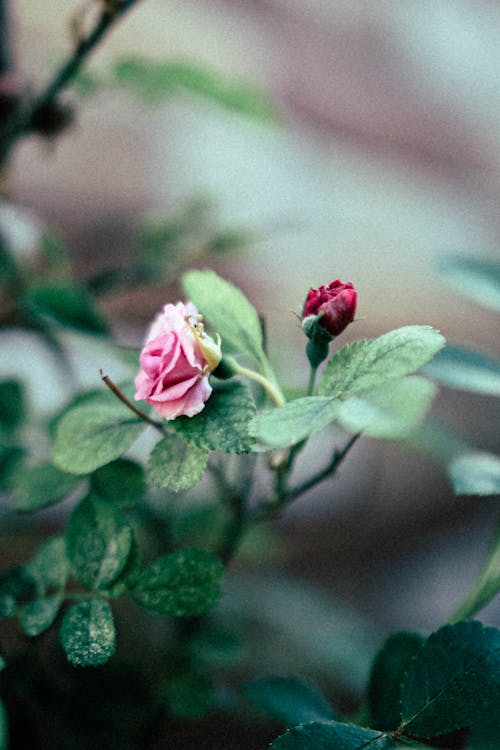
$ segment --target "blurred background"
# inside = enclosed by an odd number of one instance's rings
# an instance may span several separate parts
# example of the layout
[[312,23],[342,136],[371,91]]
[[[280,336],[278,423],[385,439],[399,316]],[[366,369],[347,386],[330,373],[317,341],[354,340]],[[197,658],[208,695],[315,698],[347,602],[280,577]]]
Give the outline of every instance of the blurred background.
[[[127,263],[137,223],[146,213],[170,214],[198,196],[212,200],[220,224],[247,227],[255,237],[249,248],[211,263],[219,272],[241,286],[267,320],[270,354],[284,382],[303,388],[306,378],[303,338],[296,319],[308,289],[336,278],[354,282],[359,291],[358,321],[344,334],[344,341],[379,335],[392,328],[413,323],[434,325],[452,342],[467,342],[499,356],[498,316],[455,292],[438,273],[439,260],[451,254],[500,259],[500,5],[492,0],[380,0],[145,0],[123,19],[92,58],[88,71],[97,77],[122,57],[186,60],[262,89],[274,105],[278,117],[267,122],[224,109],[203,98],[181,94],[150,105],[116,90],[79,97],[74,125],[51,144],[27,138],[17,148],[8,173],[8,197],[60,232],[72,252],[77,275],[83,279],[112,263]],[[310,581],[370,627],[377,639],[397,627],[428,631],[441,625],[461,602],[483,561],[494,531],[495,499],[454,496],[444,470],[406,445],[363,438],[347,459],[338,477],[303,497],[277,525],[286,550],[275,569],[295,583]],[[38,87],[46,83],[71,46],[68,20],[76,13],[92,13],[92,2],[15,0],[9,6],[14,79]],[[442,388],[433,413],[453,426],[463,438],[481,450],[498,451],[499,400]],[[104,304],[120,341],[139,346],[145,325],[159,306],[179,295],[175,282],[106,297]],[[481,617],[500,627],[500,606],[493,602]],[[304,454],[303,466],[316,462],[324,436]]]

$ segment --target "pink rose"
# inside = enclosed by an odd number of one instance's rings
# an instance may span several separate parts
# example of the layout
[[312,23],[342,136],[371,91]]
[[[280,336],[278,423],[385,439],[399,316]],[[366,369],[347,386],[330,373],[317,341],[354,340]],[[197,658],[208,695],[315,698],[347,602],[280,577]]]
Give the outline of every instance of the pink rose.
[[153,322],[148,333],[145,345],[140,356],[141,370],[135,380],[136,391],[135,400],[143,400],[152,405],[161,417],[170,420],[182,415],[191,417],[199,413],[203,408],[212,391],[208,378],[209,373],[215,368],[220,360],[220,348],[203,330],[202,317],[191,302],[184,303],[180,302],[175,305],[167,304]]
[[356,309],[357,297],[357,291],[351,282],[343,283],[338,279],[326,286],[322,285],[317,289],[311,288],[304,305],[303,320],[311,316],[317,316],[317,324],[332,336],[337,336],[353,321]]

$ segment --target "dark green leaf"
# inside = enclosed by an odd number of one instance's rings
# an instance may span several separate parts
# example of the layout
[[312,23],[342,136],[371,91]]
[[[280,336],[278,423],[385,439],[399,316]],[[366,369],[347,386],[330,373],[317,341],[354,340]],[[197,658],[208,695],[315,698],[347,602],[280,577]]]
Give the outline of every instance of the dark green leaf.
[[268,377],[272,377],[272,371],[263,349],[263,341],[261,325],[258,315],[255,309],[246,297],[237,287],[223,279],[211,270],[194,270],[183,275],[183,285],[187,295],[205,317],[216,332],[221,336],[223,351],[228,347],[237,352],[243,352],[251,354],[261,366],[264,372]]
[[92,398],[66,412],[58,423],[54,448],[54,462],[61,470],[76,474],[87,474],[120,457],[135,441],[146,427],[145,422],[135,415],[123,404],[111,395],[106,394],[106,398],[100,396]]
[[14,501],[16,510],[21,512],[34,511],[50,506],[64,499],[81,483],[81,478],[61,471],[50,463],[44,463],[37,466],[24,466],[16,475],[14,479]]
[[288,726],[310,722],[327,722],[335,718],[333,710],[324,696],[306,683],[294,677],[271,676],[255,680],[244,685],[243,690],[245,695],[258,710]]
[[401,692],[404,733],[414,737],[434,737],[480,723],[483,717],[495,711],[498,718],[498,733],[500,737],[500,715],[497,710],[500,703],[500,631],[477,622],[462,622],[446,626],[430,636],[414,659],[403,681]]
[[221,579],[224,573],[224,567],[214,555],[205,550],[191,548],[177,551],[161,558],[138,573],[129,586],[134,599],[143,606],[163,614],[178,616],[193,616],[201,614],[214,605],[219,596]]
[[454,490],[457,495],[479,495],[483,496],[500,494],[500,458],[492,454],[476,451],[469,451],[453,458],[448,468],[449,473]]
[[422,420],[429,407],[437,389],[432,382],[418,376],[412,376],[397,380],[393,380],[378,387],[351,397],[341,402],[338,409],[338,419],[344,428],[355,433],[360,432],[373,437],[398,439],[406,436],[414,430]]
[[452,620],[456,622],[474,615],[489,603],[500,591],[500,523],[499,525],[486,562],[478,578],[474,583],[472,591],[458,611]]
[[181,438],[175,435],[168,435],[156,445],[151,454],[148,465],[149,477],[155,485],[169,489],[176,492],[187,489],[200,480],[206,468],[209,454],[207,449],[189,445]]
[[180,673],[168,678],[161,687],[161,696],[167,703],[170,713],[176,717],[187,720],[198,720],[202,718],[214,708],[215,699],[214,690],[209,678],[201,669],[193,668],[188,671],[184,670]]
[[270,746],[271,750],[366,750],[389,750],[396,747],[394,741],[380,732],[352,725],[331,721],[329,722],[315,722],[304,724],[294,727],[276,739]]
[[22,386],[16,380],[5,380],[0,382],[0,429],[2,433],[9,434],[15,431],[23,422],[25,418],[25,411],[24,396]]
[[20,467],[25,456],[25,451],[23,447],[18,445],[6,445],[0,445],[0,490],[11,490],[13,486],[15,476],[17,475]]
[[214,549],[221,538],[230,516],[228,510],[219,502],[205,503],[188,504],[177,509],[171,523],[171,537],[173,545],[177,547],[191,547],[210,548]]
[[500,262],[494,259],[453,256],[441,260],[440,268],[446,279],[455,289],[485,307],[495,310],[500,312]]
[[76,507],[71,516],[66,531],[66,544],[67,554],[76,578],[86,587],[106,589],[119,576],[126,563],[132,546],[133,534],[132,530],[115,506],[96,496],[88,496]]
[[116,645],[116,634],[111,607],[108,602],[97,598],[77,603],[69,608],[65,614],[61,626],[61,641],[68,660],[75,666],[95,666],[105,663],[115,653]]
[[66,544],[64,536],[60,535],[55,535],[47,540],[38,550],[36,554],[25,567],[25,570],[36,584],[38,593],[41,596],[51,592],[57,593],[64,589],[69,573],[69,563],[66,554]]
[[171,421],[170,426],[177,432],[190,444],[207,450],[220,450],[233,453],[245,453],[251,451],[254,439],[249,432],[249,424],[255,414],[255,405],[250,390],[244,385],[235,381],[228,381],[217,385],[201,413],[191,418],[183,416]]
[[371,672],[368,690],[372,723],[375,728],[383,731],[394,730],[401,724],[400,692],[403,678],[408,669],[413,658],[422,646],[425,637],[415,633],[403,632],[390,636],[376,658]]
[[24,606],[20,614],[21,626],[24,633],[30,637],[34,637],[39,635],[52,625],[58,613],[64,597],[60,595],[52,595],[33,600]]
[[285,403],[282,407],[261,412],[253,420],[250,428],[258,441],[272,448],[289,446],[301,441],[313,433],[322,429],[337,418],[340,404],[329,397],[309,396]]
[[0,701],[0,750],[7,750],[8,746],[8,720],[6,711],[4,705],[2,701]]
[[161,63],[136,58],[123,60],[116,65],[114,72],[117,83],[129,89],[147,101],[161,101],[179,91],[185,91],[199,95],[218,105],[237,113],[268,122],[277,120],[276,111],[267,97],[255,87],[243,82],[233,80],[214,71],[187,61],[174,61]]
[[36,584],[26,568],[22,566],[15,566],[5,571],[0,578],[0,617],[10,617],[16,615],[18,609],[36,595]]
[[436,353],[444,346],[445,340],[439,332],[429,326],[412,325],[393,330],[373,340],[361,340],[343,347],[328,363],[323,374],[319,389],[320,395],[343,398],[375,388],[391,380],[400,378],[414,372],[429,362]]
[[142,499],[146,491],[144,472],[142,466],[132,460],[121,458],[100,468],[91,475],[91,486],[93,493],[120,506],[126,507],[133,506]]
[[500,360],[468,347],[455,345],[445,347],[425,368],[425,373],[439,382],[450,387],[482,394],[500,396]]
[[24,303],[31,312],[37,316],[48,317],[61,324],[89,333],[100,334],[109,332],[106,320],[94,304],[92,299],[83,287],[60,284],[55,285],[40,285],[29,290],[24,297]]

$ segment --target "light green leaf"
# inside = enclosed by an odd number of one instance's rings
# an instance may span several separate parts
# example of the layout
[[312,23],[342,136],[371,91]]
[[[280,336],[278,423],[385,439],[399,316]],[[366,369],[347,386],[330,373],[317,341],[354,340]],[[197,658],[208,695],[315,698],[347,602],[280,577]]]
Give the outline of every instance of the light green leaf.
[[91,488],[93,493],[120,507],[126,507],[133,506],[142,499],[146,491],[146,486],[143,467],[130,459],[120,458],[103,466],[93,473],[91,477]]
[[171,421],[170,426],[183,437],[185,441],[202,449],[217,450],[233,453],[245,453],[250,452],[255,441],[249,430],[249,425],[256,412],[254,401],[250,391],[245,385],[235,381],[227,381],[217,385],[201,413],[191,418],[183,416]]
[[68,660],[75,666],[96,666],[107,662],[115,652],[116,646],[116,634],[111,607],[108,602],[97,598],[77,603],[67,610],[61,625],[61,641]]
[[42,596],[52,591],[59,592],[64,588],[70,572],[68,560],[66,554],[66,542],[64,536],[60,535],[55,535],[47,540],[38,550],[33,558],[24,568],[36,584],[39,595]]
[[20,618],[22,630],[27,635],[31,637],[38,636],[52,625],[58,613],[63,600],[63,595],[52,595],[45,597],[36,599],[25,605],[21,611]]
[[411,433],[423,418],[431,403],[436,391],[435,386],[429,381],[417,376],[412,376],[399,380],[395,380],[341,402],[338,412],[338,419],[344,428],[355,433],[360,432],[373,437],[398,439],[406,436]]
[[312,396],[302,398],[286,403],[281,407],[259,413],[251,423],[250,428],[256,439],[265,445],[273,448],[289,446],[301,441],[313,433],[320,430],[338,417],[340,403],[329,397],[322,397]]
[[257,312],[243,293],[236,287],[211,270],[194,270],[184,274],[182,281],[186,294],[204,316],[216,332],[221,336],[223,351],[228,347],[232,350],[251,354],[261,366],[265,374],[269,374],[270,366],[263,350],[263,341],[261,325]]
[[329,722],[314,722],[302,724],[291,729],[276,739],[270,746],[270,750],[362,750],[389,750],[396,747],[394,741],[383,733],[353,725],[331,721]]
[[191,548],[176,551],[161,558],[141,571],[130,581],[129,588],[133,597],[139,604],[162,614],[178,616],[195,616],[201,614],[214,605],[220,594],[220,581],[225,572],[222,563],[212,554],[205,550]]
[[200,480],[206,468],[208,460],[208,451],[204,448],[198,448],[192,445],[188,445],[183,439],[175,435],[168,435],[156,445],[151,454],[148,465],[149,477],[155,485],[169,489],[176,492],[187,489]]
[[429,326],[412,325],[393,330],[373,340],[361,340],[345,346],[328,362],[322,377],[319,390],[320,395],[344,398],[376,387],[390,380],[397,379],[416,371],[428,362],[444,345],[445,339],[439,332]]
[[89,399],[65,413],[57,425],[54,449],[54,462],[61,470],[76,474],[87,474],[120,457],[135,441],[144,430],[146,426],[144,422],[110,394],[108,398],[97,396]]
[[133,540],[133,532],[115,506],[96,496],[88,496],[76,507],[71,516],[66,531],[66,545],[67,555],[76,578],[86,587],[106,589],[119,575],[127,562]]
[[475,451],[471,451],[457,455],[450,463],[448,469],[450,477],[456,495],[480,495],[484,496],[500,494],[500,458],[490,453]]
[[473,588],[470,594],[459,609],[455,614],[452,621],[456,622],[473,616],[489,603],[500,591],[500,525],[499,525],[487,560],[478,578],[474,583]]
[[401,703],[404,733],[414,737],[435,737],[480,723],[483,717],[496,712],[499,737],[500,733],[500,715],[497,710],[500,703],[500,631],[477,622],[462,622],[446,626],[430,636],[415,657],[403,681],[401,692]]
[[20,512],[29,512],[48,507],[64,499],[82,482],[81,478],[74,475],[66,473],[49,463],[45,463],[35,466],[24,466],[16,474],[13,480],[14,490],[14,502],[16,510]]
[[500,261],[486,258],[480,259],[470,257],[452,256],[444,259],[440,262],[440,269],[447,281],[461,293],[477,302],[484,307],[500,311]]
[[425,368],[425,374],[445,385],[450,387],[487,395],[500,396],[500,360],[468,347],[455,345],[445,347]]
[[244,685],[243,692],[250,701],[258,710],[288,726],[310,722],[326,722],[334,719],[334,712],[325,697],[315,688],[295,677],[270,676],[255,680]]
[[63,325],[89,333],[99,334],[108,333],[108,326],[104,317],[94,304],[93,300],[84,288],[76,285],[58,283],[50,285],[39,285],[29,290],[26,294],[23,301],[32,314],[43,317],[48,317]]

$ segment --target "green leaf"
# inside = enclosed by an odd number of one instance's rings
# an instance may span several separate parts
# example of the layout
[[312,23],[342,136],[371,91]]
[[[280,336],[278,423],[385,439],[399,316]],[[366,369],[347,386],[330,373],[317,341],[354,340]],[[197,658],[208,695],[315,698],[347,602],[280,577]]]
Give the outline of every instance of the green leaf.
[[118,400],[106,394],[107,398],[99,397],[90,398],[66,412],[59,422],[57,427],[54,448],[54,462],[61,470],[76,474],[87,474],[120,457],[135,441],[146,427],[145,423]]
[[0,490],[9,491],[12,489],[14,479],[18,473],[20,467],[25,456],[25,450],[22,446],[16,445],[5,445],[0,445]]
[[178,616],[195,616],[201,614],[214,605],[219,596],[219,588],[224,569],[222,563],[212,554],[205,550],[191,548],[177,551],[163,557],[139,572],[131,581],[129,587],[134,599],[143,606],[163,614]]
[[334,712],[325,697],[319,692],[306,683],[294,677],[271,676],[255,680],[244,685],[243,692],[253,705],[265,714],[278,720],[286,726],[290,726],[314,721],[319,722],[326,722],[334,719]]
[[182,281],[185,292],[217,333],[221,336],[223,349],[227,347],[237,352],[243,352],[251,354],[261,366],[264,372],[268,374],[270,367],[263,349],[263,341],[261,324],[256,310],[240,290],[211,270],[194,270],[184,274]]
[[67,554],[76,578],[87,588],[106,588],[119,576],[127,561],[131,549],[133,538],[132,530],[115,506],[96,496],[88,496],[76,507],[71,516],[66,531],[66,544]]
[[38,550],[35,555],[25,567],[26,571],[35,583],[37,588],[38,593],[41,597],[49,592],[59,592],[65,587],[70,571],[69,566],[69,562],[66,555],[66,542],[64,536],[60,535],[55,535],[47,540]]
[[247,83],[229,78],[217,72],[186,61],[171,61],[160,63],[150,60],[133,58],[120,61],[115,67],[114,76],[117,83],[131,90],[145,100],[155,102],[165,100],[180,90],[202,96],[217,105],[240,114],[268,122],[274,122],[277,118],[276,111],[268,97],[263,92]]
[[88,333],[99,334],[108,333],[108,326],[104,317],[96,307],[92,299],[83,287],[58,283],[51,285],[39,285],[29,290],[24,297],[24,303],[32,314],[43,317],[48,317],[61,324]]
[[253,419],[250,429],[258,441],[272,448],[289,446],[301,441],[313,433],[322,429],[337,418],[339,412],[340,404],[329,397],[309,396],[285,403],[282,407],[261,412]]
[[0,429],[2,433],[7,434],[13,433],[23,422],[26,416],[25,411],[24,396],[21,384],[14,380],[4,380],[0,382]]
[[444,345],[445,339],[439,332],[429,326],[412,325],[393,330],[374,340],[361,340],[343,347],[327,364],[322,377],[319,390],[320,395],[343,398],[372,389],[391,380],[400,378],[417,370],[427,363]]
[[0,701],[0,750],[7,750],[8,746],[8,720],[6,711],[4,705],[2,701]]
[[130,459],[120,458],[100,468],[91,475],[91,486],[92,492],[120,507],[129,507],[134,505],[142,499],[146,491],[146,486],[143,467]]
[[500,360],[468,347],[455,345],[444,348],[425,368],[425,374],[449,387],[487,395],[500,396]]
[[35,511],[55,504],[67,497],[81,482],[81,478],[74,475],[66,473],[49,463],[44,463],[37,466],[23,466],[16,474],[13,481],[14,487],[14,502],[16,510],[20,512]]
[[151,454],[148,464],[149,477],[155,485],[169,489],[175,492],[187,489],[199,481],[203,475],[207,465],[209,453],[206,449],[187,444],[183,439],[175,435],[168,435],[156,445]]
[[36,595],[36,586],[35,582],[27,570],[24,566],[15,566],[6,570],[0,578],[0,617],[10,617],[16,615],[19,608]]
[[470,617],[475,614],[489,603],[500,591],[500,524],[499,524],[488,558],[478,578],[475,582],[472,591],[453,618],[454,622]]
[[161,698],[167,703],[170,714],[178,718],[192,721],[201,719],[213,710],[216,696],[210,679],[204,672],[195,666],[169,677],[162,685],[160,689]]
[[400,689],[403,678],[413,658],[419,651],[424,641],[424,637],[417,633],[401,632],[389,637],[375,659],[371,672],[368,691],[372,723],[375,728],[383,731],[396,729],[401,722],[400,699]]
[[497,711],[500,700],[500,631],[477,622],[461,622],[455,625],[446,626],[430,636],[414,659],[403,681],[401,692],[401,706],[405,734],[421,738],[434,737],[480,723],[482,717],[495,711],[498,719],[498,731],[500,735],[500,716]]
[[249,425],[256,412],[254,401],[250,391],[245,385],[235,381],[218,383],[201,413],[191,418],[183,416],[171,421],[170,426],[184,438],[186,442],[199,448],[211,450],[220,450],[232,453],[246,453],[251,451],[254,441],[253,437],[249,431]]
[[500,311],[500,262],[493,259],[479,259],[470,257],[452,256],[441,260],[440,269],[449,283],[461,293],[477,302],[484,307]]
[[176,509],[171,522],[170,532],[172,543],[175,547],[198,547],[206,549],[215,549],[221,538],[230,519],[230,513],[226,507],[219,502],[188,504]]
[[109,602],[95,598],[90,600],[77,603],[68,609],[64,616],[61,626],[61,641],[68,660],[75,666],[95,666],[105,663],[115,653],[116,645],[116,635],[112,612]]
[[412,376],[399,380],[394,380],[364,393],[347,399],[341,403],[338,412],[338,419],[344,428],[353,432],[362,432],[366,435],[374,437],[395,439],[404,437],[411,433],[424,417],[431,403],[436,391],[433,383],[418,376]]
[[458,455],[449,463],[448,470],[454,490],[457,495],[479,495],[484,496],[500,494],[500,458],[492,454],[476,451],[470,451]]
[[362,750],[389,750],[396,747],[394,741],[380,732],[348,724],[331,721],[329,722],[315,722],[303,724],[292,728],[275,740],[270,746],[270,750]]
[[31,637],[38,636],[52,625],[58,613],[64,597],[60,595],[52,595],[45,597],[39,598],[25,605],[22,610],[20,616],[22,630],[27,635]]

